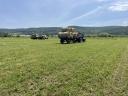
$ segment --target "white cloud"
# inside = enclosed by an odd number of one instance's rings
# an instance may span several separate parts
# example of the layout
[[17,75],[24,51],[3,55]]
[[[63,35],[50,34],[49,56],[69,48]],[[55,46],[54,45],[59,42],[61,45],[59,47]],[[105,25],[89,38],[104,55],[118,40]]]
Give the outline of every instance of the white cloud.
[[102,2],[107,2],[112,0],[97,0],[95,1]]
[[105,0],[96,0],[99,2],[103,2],[107,0]]
[[108,9],[112,11],[128,11],[128,1],[119,1],[111,5]]

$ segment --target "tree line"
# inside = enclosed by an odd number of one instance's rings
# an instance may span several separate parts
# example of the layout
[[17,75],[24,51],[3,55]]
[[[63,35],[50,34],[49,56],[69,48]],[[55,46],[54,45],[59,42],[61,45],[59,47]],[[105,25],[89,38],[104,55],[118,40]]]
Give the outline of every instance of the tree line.
[[[113,26],[97,27],[89,27],[73,26],[69,26],[75,28],[76,30],[77,31],[82,33],[86,35],[87,36],[95,36],[104,37],[119,36],[127,36],[128,34],[128,26]],[[9,35],[12,34],[16,33],[19,34],[30,35],[34,33],[37,34],[45,34],[49,36],[57,35],[57,33],[61,31],[62,27],[41,27],[39,28],[28,28],[12,29],[0,29],[0,36],[5,37],[11,36]]]

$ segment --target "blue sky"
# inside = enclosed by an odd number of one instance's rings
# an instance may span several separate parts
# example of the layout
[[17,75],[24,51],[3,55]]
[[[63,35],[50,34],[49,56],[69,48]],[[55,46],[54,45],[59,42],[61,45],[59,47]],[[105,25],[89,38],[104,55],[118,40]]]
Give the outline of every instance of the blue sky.
[[128,0],[0,0],[0,28],[13,28],[34,27],[38,27],[63,26],[73,25],[84,26],[105,26],[120,25],[127,26],[128,24]]

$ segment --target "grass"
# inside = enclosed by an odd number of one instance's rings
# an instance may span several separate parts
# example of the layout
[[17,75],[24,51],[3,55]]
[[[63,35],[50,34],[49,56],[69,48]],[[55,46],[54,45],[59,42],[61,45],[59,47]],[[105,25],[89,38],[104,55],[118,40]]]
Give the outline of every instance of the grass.
[[107,39],[103,38],[99,39],[98,38],[88,39],[86,43],[66,44],[63,45],[59,44],[58,39],[40,40],[34,40],[22,38],[8,38],[4,39],[0,38],[0,96],[128,96],[128,74],[127,76],[128,68],[128,58],[127,60],[128,55],[125,53],[128,53],[128,38],[111,38]]

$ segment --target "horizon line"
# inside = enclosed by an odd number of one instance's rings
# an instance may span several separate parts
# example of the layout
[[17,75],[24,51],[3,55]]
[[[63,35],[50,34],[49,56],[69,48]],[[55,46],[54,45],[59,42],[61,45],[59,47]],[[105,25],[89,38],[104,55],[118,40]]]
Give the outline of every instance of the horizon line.
[[58,27],[62,28],[65,28],[70,26],[77,27],[128,27],[128,25],[109,25],[97,26],[93,25],[95,26],[91,25],[84,25],[86,26],[82,25],[70,25],[68,26],[46,26],[32,27],[21,27],[13,28],[9,28],[5,27],[1,28],[0,29],[24,29],[37,28],[50,28],[55,27],[53,28],[57,27],[60,28]]

